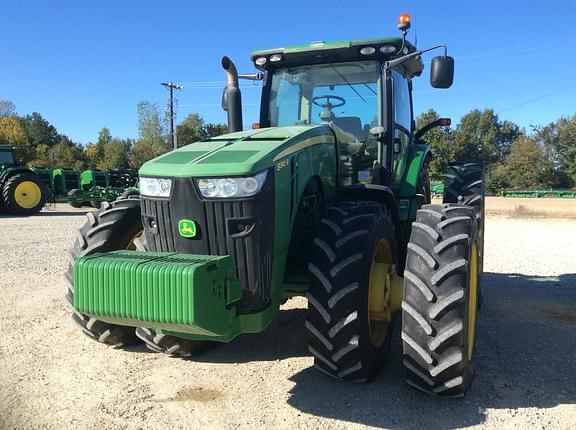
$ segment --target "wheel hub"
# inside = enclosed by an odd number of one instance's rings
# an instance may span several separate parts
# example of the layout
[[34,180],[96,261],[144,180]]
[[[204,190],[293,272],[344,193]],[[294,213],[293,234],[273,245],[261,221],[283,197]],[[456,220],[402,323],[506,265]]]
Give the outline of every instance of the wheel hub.
[[391,300],[391,290],[393,271],[394,265],[390,245],[387,240],[381,240],[378,244],[374,253],[370,270],[369,288],[368,297],[368,319],[369,331],[372,343],[376,347],[381,347],[387,336],[392,317]]
[[469,276],[469,286],[468,309],[467,334],[467,351],[468,361],[472,360],[475,342],[475,335],[477,312],[478,305],[477,301],[478,293],[478,252],[476,243],[474,243],[471,248]]
[[40,202],[42,197],[42,193],[40,187],[35,183],[31,181],[24,181],[16,186],[14,194],[14,199],[18,206],[25,209],[31,209],[37,206]]

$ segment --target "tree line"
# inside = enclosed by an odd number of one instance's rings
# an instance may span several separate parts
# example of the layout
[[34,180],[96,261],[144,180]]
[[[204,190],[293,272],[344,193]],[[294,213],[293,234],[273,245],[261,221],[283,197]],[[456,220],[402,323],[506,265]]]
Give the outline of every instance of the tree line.
[[[0,144],[12,145],[16,148],[17,158],[22,162],[31,166],[51,168],[59,167],[81,169],[99,169],[103,170],[133,168],[137,169],[145,162],[170,150],[168,131],[168,118],[161,113],[157,104],[146,101],[142,101],[137,104],[138,124],[138,139],[112,137],[110,130],[104,126],[99,132],[96,141],[84,145],[73,141],[67,136],[61,133],[38,112],[23,116],[17,115],[15,104],[10,101],[0,101]],[[207,137],[221,134],[227,131],[227,125],[207,123],[199,114],[191,113],[176,128],[178,146],[184,146]]]
[[[528,131],[507,120],[502,121],[492,109],[472,111],[464,115],[456,127],[441,127],[430,131],[424,138],[431,146],[433,158],[430,164],[430,175],[432,179],[440,180],[449,163],[455,161],[484,161],[486,174],[485,180],[487,189],[494,192],[508,188],[524,189],[537,188],[571,188],[576,186],[576,115],[559,119],[545,126],[534,126]],[[431,109],[419,116],[417,120],[417,129],[440,117],[438,113]]]
[[[570,188],[576,186],[576,115],[562,118],[545,126],[532,126],[529,132],[511,121],[501,120],[492,109],[468,111],[454,127],[442,127],[430,130],[423,139],[430,144],[433,155],[429,169],[431,178],[440,181],[448,163],[455,161],[483,161],[486,168],[486,184],[489,191],[498,191],[505,188]],[[71,141],[38,113],[22,116],[17,115],[14,103],[0,100],[0,143],[16,146],[19,159],[30,165],[38,167],[56,167],[106,169],[139,168],[144,162],[170,150],[166,115],[162,114],[157,104],[144,101],[137,103],[138,123],[138,139],[114,138],[106,127],[101,129],[95,142],[84,145]],[[178,146],[183,146],[205,138],[225,133],[227,125],[207,123],[198,113],[191,113],[176,127]],[[438,113],[432,109],[421,114],[417,119],[417,129],[438,118]]]

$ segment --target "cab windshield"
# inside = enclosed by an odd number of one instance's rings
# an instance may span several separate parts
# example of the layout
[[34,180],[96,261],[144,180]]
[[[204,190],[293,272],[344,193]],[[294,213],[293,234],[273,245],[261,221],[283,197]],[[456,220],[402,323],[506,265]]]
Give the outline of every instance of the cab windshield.
[[331,122],[360,138],[364,137],[370,128],[378,124],[379,113],[380,69],[378,62],[357,62],[353,63],[335,63],[277,69],[272,76],[269,110],[270,126],[310,125]]
[[268,117],[272,127],[283,126],[329,124],[335,132],[341,162],[340,171],[348,176],[340,180],[345,183],[372,182],[372,173],[379,158],[379,150],[374,138],[369,137],[369,129],[380,124],[381,106],[380,64],[374,61],[360,62],[334,63],[276,69],[272,76]]

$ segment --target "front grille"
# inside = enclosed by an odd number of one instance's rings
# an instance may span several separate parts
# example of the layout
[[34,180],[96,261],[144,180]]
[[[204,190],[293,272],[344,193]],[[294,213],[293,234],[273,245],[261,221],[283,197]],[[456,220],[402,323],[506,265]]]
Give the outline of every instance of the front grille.
[[170,252],[177,251],[172,230],[171,232],[172,220],[170,206],[170,202],[163,200],[157,200],[145,198],[141,198],[141,207],[144,225],[146,229],[146,236],[148,249],[153,251]]
[[[240,312],[255,312],[269,305],[272,270],[274,204],[273,195],[273,177],[269,176],[261,192],[256,197],[240,200],[228,200],[224,201],[201,199],[192,180],[188,178],[175,178],[174,189],[170,199],[142,198],[142,214],[148,246],[151,251],[172,251],[204,255],[230,255],[234,260],[235,274],[242,284],[243,294],[239,306]],[[180,219],[194,220],[197,224],[197,237],[190,239],[179,236],[177,224]]]

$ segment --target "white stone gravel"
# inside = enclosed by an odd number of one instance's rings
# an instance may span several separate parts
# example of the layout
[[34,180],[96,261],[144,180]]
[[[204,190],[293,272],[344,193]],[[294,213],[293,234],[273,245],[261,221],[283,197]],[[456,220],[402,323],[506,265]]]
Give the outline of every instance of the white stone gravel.
[[312,369],[304,332],[305,299],[291,300],[271,327],[262,334],[242,336],[189,362],[151,353],[139,346],[127,351],[115,350],[87,339],[72,323],[63,299],[65,288],[62,276],[67,264],[66,252],[83,220],[82,212],[60,205],[31,218],[0,218],[0,423],[0,429],[233,429],[348,429],[371,428],[413,429],[478,428],[505,429],[576,429],[576,221],[490,218],[486,221],[485,300],[478,329],[477,376],[470,394],[462,400],[443,400],[426,397],[403,384],[398,334],[383,373],[372,384],[354,385],[336,382]]

